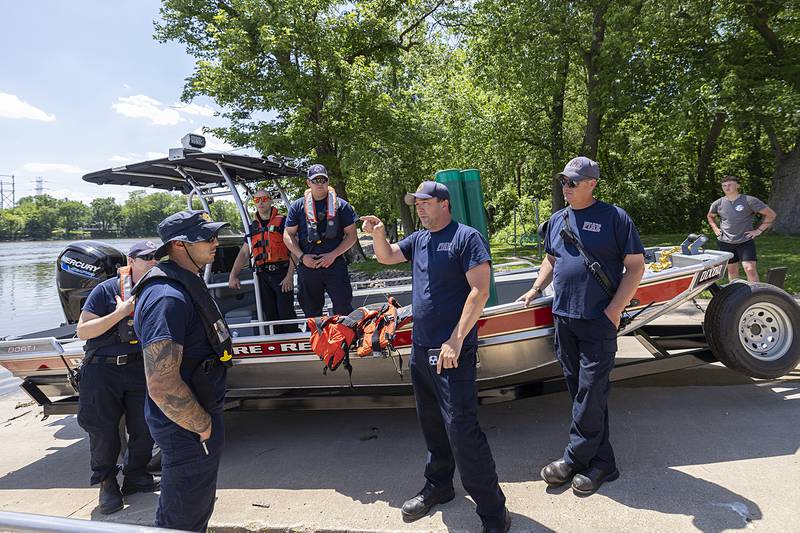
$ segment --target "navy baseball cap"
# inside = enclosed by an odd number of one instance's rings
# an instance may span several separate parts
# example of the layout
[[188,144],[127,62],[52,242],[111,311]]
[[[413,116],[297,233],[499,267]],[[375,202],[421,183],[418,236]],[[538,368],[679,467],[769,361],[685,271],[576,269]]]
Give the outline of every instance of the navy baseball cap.
[[135,258],[155,253],[158,247],[152,240],[142,240],[132,245],[127,254],[128,258],[129,257]]
[[568,162],[564,169],[560,174],[577,182],[589,179],[600,179],[600,172],[598,163],[584,156],[580,156],[574,158]]
[[449,191],[445,185],[441,183],[433,181],[423,181],[414,193],[407,193],[404,198],[404,200],[407,205],[413,205],[416,199],[425,199],[436,198],[442,200],[450,200]]
[[167,255],[166,249],[169,242],[174,241],[181,241],[191,243],[202,242],[214,236],[220,228],[229,224],[225,222],[213,222],[208,214],[202,210],[184,210],[169,216],[158,225],[158,233],[163,243],[156,251],[157,258]]
[[308,168],[307,175],[307,179],[311,180],[316,177],[321,176],[328,178],[327,169],[321,164],[313,164]]

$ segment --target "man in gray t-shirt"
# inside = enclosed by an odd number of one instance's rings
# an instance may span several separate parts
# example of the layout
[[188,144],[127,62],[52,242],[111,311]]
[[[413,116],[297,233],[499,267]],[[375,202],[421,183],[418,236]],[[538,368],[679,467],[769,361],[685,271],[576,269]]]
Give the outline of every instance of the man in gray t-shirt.
[[[756,197],[739,194],[739,187],[738,178],[731,176],[724,176],[721,183],[724,196],[714,201],[711,205],[706,218],[718,239],[720,250],[732,252],[734,256],[728,264],[728,274],[730,281],[739,277],[739,262],[743,265],[748,281],[755,282],[759,281],[756,265],[757,260],[754,239],[759,236],[771,226],[776,216],[775,212],[762,201]],[[763,218],[757,228],[753,229],[753,219],[756,214],[761,214]],[[721,221],[718,227],[717,223],[717,215]]]

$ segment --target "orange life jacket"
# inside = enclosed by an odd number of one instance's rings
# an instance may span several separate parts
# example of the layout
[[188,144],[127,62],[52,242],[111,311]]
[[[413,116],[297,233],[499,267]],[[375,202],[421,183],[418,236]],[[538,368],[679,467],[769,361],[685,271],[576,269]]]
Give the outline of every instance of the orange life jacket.
[[335,371],[342,363],[351,375],[352,369],[349,358],[350,351],[354,346],[359,357],[385,354],[387,350],[393,349],[393,342],[397,329],[411,321],[411,306],[400,308],[395,299],[389,296],[389,301],[379,310],[371,310],[364,307],[358,308],[347,316],[336,315],[328,317],[310,318],[306,321],[311,335],[310,340],[312,351],[318,355],[325,365],[323,371]]
[[266,227],[257,213],[255,219],[258,225],[258,231],[251,234],[252,250],[251,256],[255,267],[259,267],[269,263],[285,262],[289,260],[289,253],[283,239],[283,234],[279,230],[284,220],[284,216],[279,214],[276,208],[272,206],[269,220]]
[[319,226],[319,222],[316,215],[315,202],[310,188],[305,190],[304,197],[304,204],[307,227],[307,239],[309,243],[319,244],[326,240],[331,240],[335,238],[338,232],[338,223],[337,211],[339,204],[337,196],[334,188],[329,186],[328,190],[326,210],[326,219],[324,227],[321,232]]
[[[119,289],[120,297],[123,301],[130,297],[132,293],[133,282],[132,277],[132,268],[129,266],[123,266],[118,269],[119,281]],[[132,311],[129,316],[134,317],[134,312]]]
[[376,355],[381,355],[388,349],[393,349],[393,343],[397,328],[410,322],[410,307],[408,312],[399,312],[399,305],[393,297],[389,297],[388,302],[373,316],[364,321],[357,347],[357,356],[362,357]]

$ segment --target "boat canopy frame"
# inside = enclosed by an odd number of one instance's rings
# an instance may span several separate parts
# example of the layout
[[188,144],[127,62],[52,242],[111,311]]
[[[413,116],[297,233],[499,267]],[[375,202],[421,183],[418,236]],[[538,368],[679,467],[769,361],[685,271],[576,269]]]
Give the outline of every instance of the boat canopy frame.
[[[83,176],[84,181],[100,185],[108,184],[160,189],[168,191],[179,191],[187,196],[187,208],[192,209],[195,196],[200,202],[203,210],[211,215],[209,198],[231,196],[239,213],[245,238],[252,255],[252,238],[250,234],[251,218],[246,205],[254,193],[251,185],[256,182],[272,181],[288,210],[291,201],[282,183],[282,179],[301,178],[305,172],[305,167],[293,160],[272,156],[264,158],[244,155],[200,151],[191,149],[177,148],[170,149],[168,157],[124,165],[90,173]],[[254,324],[261,336],[265,334],[265,322],[258,277],[254,273],[251,280],[242,281],[241,285],[253,285],[256,307],[257,320]],[[228,286],[224,283],[209,284],[211,273],[211,265],[206,265],[203,278],[209,289]],[[244,199],[240,193],[239,186],[244,190]]]

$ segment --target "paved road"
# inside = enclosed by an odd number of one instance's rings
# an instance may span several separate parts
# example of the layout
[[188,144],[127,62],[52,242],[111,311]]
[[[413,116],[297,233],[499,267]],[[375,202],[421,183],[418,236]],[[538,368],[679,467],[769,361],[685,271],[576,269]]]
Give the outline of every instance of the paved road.
[[[492,447],[516,531],[667,531],[688,530],[717,531],[756,528],[767,531],[797,530],[798,488],[800,484],[800,370],[774,382],[756,382],[715,365],[618,383],[611,398],[612,435],[623,476],[592,497],[578,498],[569,490],[549,490],[537,474],[540,467],[560,454],[568,428],[569,400],[564,393],[481,407],[480,417]],[[456,481],[456,499],[420,521],[405,525],[398,514],[401,503],[421,487],[424,448],[413,409],[327,412],[267,412],[229,413],[226,418],[228,443],[220,475],[217,507],[211,522],[216,531],[298,530],[303,531],[474,531],[480,528],[473,504]],[[106,518],[96,510],[97,489],[88,488],[88,442],[72,415],[40,420],[38,407],[26,405],[26,396],[16,393],[0,398],[0,440],[7,448],[0,456],[0,509],[143,524],[152,523],[157,496],[137,494],[129,498],[125,510]]]

